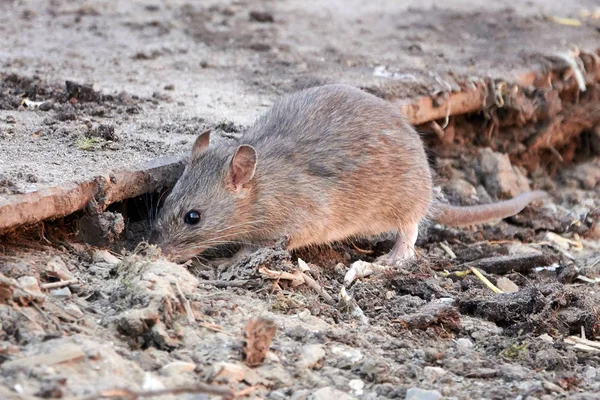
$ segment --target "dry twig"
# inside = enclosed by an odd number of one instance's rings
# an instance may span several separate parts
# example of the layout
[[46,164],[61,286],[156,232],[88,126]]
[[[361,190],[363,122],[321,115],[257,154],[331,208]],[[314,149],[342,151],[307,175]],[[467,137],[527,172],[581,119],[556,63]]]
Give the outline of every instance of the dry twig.
[[187,319],[190,324],[193,324],[196,320],[192,310],[189,302],[185,296],[178,282],[176,280],[174,283],[181,301],[184,307],[186,313]]
[[301,276],[304,278],[304,282],[312,289],[316,292],[322,297],[323,297],[326,302],[331,305],[335,305],[335,301],[334,300],[316,281],[303,272],[301,272]]
[[228,387],[204,384],[200,383],[193,386],[180,387],[167,389],[140,391],[136,391],[128,389],[115,389],[107,390],[88,396],[79,398],[78,400],[91,400],[117,398],[137,399],[147,397],[153,397],[165,395],[174,395],[188,393],[200,393],[211,394],[221,396],[226,399],[233,399],[235,395],[233,391]]
[[499,294],[504,292],[491,283],[479,270],[472,266],[471,270],[483,283],[495,293]]
[[67,286],[78,283],[78,279],[72,279],[68,280],[63,280],[55,282],[42,284],[40,285],[40,289],[44,290],[48,290],[62,287]]

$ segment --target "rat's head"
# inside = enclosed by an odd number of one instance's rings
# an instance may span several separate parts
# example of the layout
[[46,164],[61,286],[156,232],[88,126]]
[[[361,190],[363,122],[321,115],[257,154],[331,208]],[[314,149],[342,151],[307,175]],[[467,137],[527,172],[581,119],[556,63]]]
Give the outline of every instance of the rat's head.
[[252,180],[255,173],[257,158],[256,151],[252,146],[244,145],[234,148],[227,146],[220,148],[210,148],[210,130],[200,135],[194,143],[191,158],[184,172],[165,201],[156,222],[149,242],[160,246],[164,254],[177,261],[187,260],[207,249],[223,244],[243,240],[253,227],[251,202],[254,194]]

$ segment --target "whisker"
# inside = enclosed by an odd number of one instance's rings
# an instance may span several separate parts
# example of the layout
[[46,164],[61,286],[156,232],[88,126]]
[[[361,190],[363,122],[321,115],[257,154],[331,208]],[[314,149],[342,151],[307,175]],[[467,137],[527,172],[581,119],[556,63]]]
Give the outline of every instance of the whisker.
[[209,265],[202,262],[207,260],[202,257],[198,256],[194,256],[196,257],[193,257],[197,263],[201,265],[203,267],[207,269],[211,267]]
[[266,220],[257,220],[253,221],[250,221],[234,225],[229,226],[220,230],[215,231],[215,233],[218,233],[231,229],[246,225],[251,225],[259,223],[266,222]]
[[155,213],[155,219],[159,218],[158,217],[158,213],[160,205],[161,202],[163,198],[168,191],[166,190],[164,190],[160,195],[158,200],[156,204]]
[[254,231],[241,231],[237,232],[234,232],[209,239],[204,242],[206,243],[225,238],[232,237],[249,233],[251,233]]

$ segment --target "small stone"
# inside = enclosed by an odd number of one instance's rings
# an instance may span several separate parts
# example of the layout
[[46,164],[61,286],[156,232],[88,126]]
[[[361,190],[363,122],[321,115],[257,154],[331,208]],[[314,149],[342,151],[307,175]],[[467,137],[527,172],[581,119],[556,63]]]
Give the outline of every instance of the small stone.
[[114,126],[106,124],[100,124],[96,129],[92,130],[91,135],[93,137],[97,137],[101,138],[105,140],[113,141],[117,141],[119,137],[115,134],[115,130]]
[[70,280],[74,279],[74,275],[70,272],[65,262],[59,257],[55,256],[50,259],[47,264],[44,272],[47,277],[55,278],[61,280]]
[[478,156],[479,168],[479,174],[487,191],[496,196],[506,196],[513,197],[523,192],[530,191],[530,186],[525,176],[516,168],[511,165],[508,155],[495,152],[488,148],[480,149]]
[[363,393],[365,384],[362,380],[358,379],[353,379],[348,382],[348,386],[352,389],[352,393],[357,396],[361,396]]
[[440,367],[425,366],[423,370],[423,373],[427,380],[431,382],[435,382],[436,381],[447,373],[447,371]]
[[334,270],[337,276],[339,277],[343,277],[346,273],[347,268],[346,267],[343,263],[339,263],[335,265]]
[[70,106],[65,104],[58,111],[56,116],[59,121],[72,121],[77,119],[77,115],[74,109]]
[[324,358],[325,358],[326,354],[325,350],[323,346],[318,344],[316,345],[311,345],[305,346],[302,350],[302,355],[300,360],[296,364],[298,368],[317,369],[322,367]]
[[354,397],[346,393],[329,386],[320,389],[313,393],[312,400],[354,400]]
[[594,367],[590,366],[587,366],[584,371],[583,376],[586,381],[593,381],[597,378],[598,374],[598,369]]
[[545,333],[539,336],[538,337],[538,338],[548,343],[554,343],[554,340],[549,334]]
[[473,348],[475,346],[474,345],[470,339],[466,338],[460,338],[455,340],[458,348],[464,350],[469,350]]
[[41,103],[38,107],[39,110],[42,111],[48,111],[52,109],[53,107],[52,102],[48,101]]
[[79,228],[78,237],[84,242],[96,246],[106,246],[114,243],[125,229],[125,222],[123,217],[121,214],[108,211],[92,215],[90,214],[86,215],[79,220]]
[[495,377],[498,373],[496,370],[489,368],[476,368],[466,375],[467,377],[476,378],[491,378]]
[[271,400],[285,400],[289,399],[289,395],[287,394],[285,390],[280,390],[275,390],[270,392],[268,396],[268,399]]
[[531,374],[523,366],[516,364],[504,364],[499,367],[500,374],[504,379],[506,381],[513,381],[517,382],[526,379]]
[[272,46],[266,43],[251,43],[249,46],[249,48],[258,52],[265,52],[270,50]]
[[185,373],[194,371],[197,366],[193,363],[186,362],[180,361],[175,361],[163,366],[160,370],[160,373],[167,376],[173,376]]
[[426,390],[418,388],[409,388],[406,393],[405,400],[438,400],[442,398],[441,393],[435,390]]
[[[35,277],[28,276],[24,276],[19,278],[17,282],[22,286],[22,289],[17,287],[12,292],[12,296],[13,300],[18,302],[24,305],[33,302],[41,303],[45,301],[46,296],[40,290],[38,282]],[[0,293],[0,298],[10,297],[10,291],[4,293]]]
[[50,117],[45,117],[42,122],[44,125],[48,125],[48,126],[56,124],[57,121],[54,119]]
[[444,190],[449,193],[457,197],[464,202],[468,202],[477,199],[477,191],[475,187],[464,179],[454,179],[444,186]]
[[240,364],[228,363],[223,362],[218,364],[214,366],[215,371],[218,371],[215,378],[226,378],[230,382],[239,382],[244,378],[245,374],[245,370],[244,366]]
[[39,285],[39,284],[36,278],[31,276],[23,276],[19,278],[18,277],[17,281],[23,288],[31,292],[33,292],[40,293],[41,291]]
[[542,383],[544,387],[545,388],[554,392],[560,393],[564,393],[566,391],[559,386],[549,381],[543,381],[543,383]]
[[67,304],[64,309],[65,309],[66,312],[73,316],[77,318],[83,318],[84,316],[84,314],[78,306],[74,304]]
[[97,250],[92,253],[92,258],[94,262],[104,262],[113,265],[120,264],[121,260],[106,250]]
[[165,387],[163,383],[156,377],[151,373],[150,372],[146,372],[142,386],[144,390],[151,391],[161,390],[165,389]]
[[297,390],[292,393],[291,397],[288,398],[291,400],[305,400],[309,399],[310,395],[310,391],[305,389],[301,389],[303,390]]
[[541,250],[534,248],[529,245],[522,244],[518,243],[514,244],[511,244],[508,248],[508,255],[514,256],[529,255],[541,255],[543,254]]
[[331,349],[332,354],[341,356],[348,360],[350,363],[354,364],[360,361],[363,357],[361,351],[355,348],[349,348],[338,346],[336,346]]
[[500,277],[497,281],[496,286],[501,290],[506,293],[513,293],[518,291],[519,287],[509,279],[505,277]]
[[69,288],[68,287],[65,287],[56,289],[50,291],[50,294],[55,297],[69,297],[71,296],[71,292]]
[[564,171],[562,174],[565,178],[574,180],[583,188],[589,190],[594,190],[600,182],[600,160],[596,159],[588,162],[576,164],[576,165]]
[[272,23],[274,22],[274,18],[272,13],[264,11],[251,11],[249,14],[250,20],[262,23]]

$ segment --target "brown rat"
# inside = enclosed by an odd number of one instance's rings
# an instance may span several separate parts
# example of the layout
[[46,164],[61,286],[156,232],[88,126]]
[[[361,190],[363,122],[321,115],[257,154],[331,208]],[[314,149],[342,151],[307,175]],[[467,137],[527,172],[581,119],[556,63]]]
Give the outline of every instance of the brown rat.
[[432,177],[421,138],[394,105],[359,89],[342,85],[326,85],[308,89],[282,97],[244,133],[240,140],[234,144],[210,145],[210,132],[203,133],[196,139],[188,165],[161,209],[150,242],[159,244],[164,253],[178,260],[186,260],[209,248],[228,243],[253,244],[289,237],[289,249],[396,231],[399,239],[386,260],[392,263],[412,256],[420,222],[428,218],[450,225],[469,225],[501,219],[518,213],[530,202],[547,196],[543,191],[527,192],[505,202],[469,207],[454,207],[432,201]]

